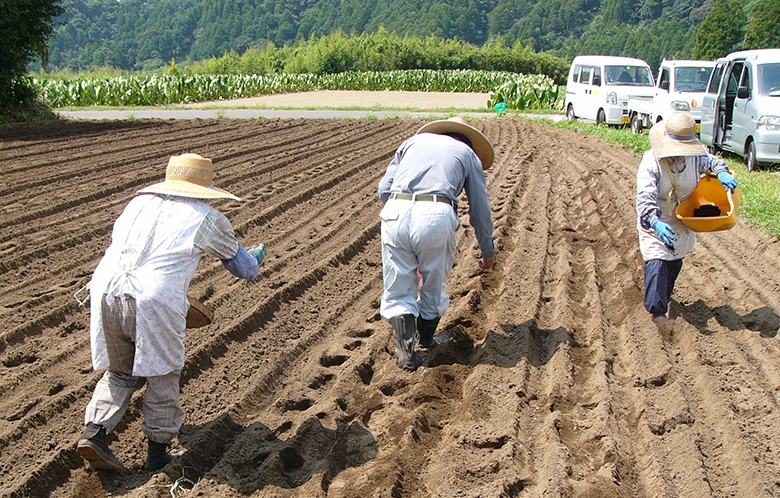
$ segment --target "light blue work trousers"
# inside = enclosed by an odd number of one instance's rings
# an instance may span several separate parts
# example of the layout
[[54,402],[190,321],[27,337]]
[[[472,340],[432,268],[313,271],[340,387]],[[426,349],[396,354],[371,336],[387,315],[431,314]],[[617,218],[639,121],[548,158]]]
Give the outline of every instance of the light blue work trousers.
[[[389,199],[380,213],[384,287],[380,310],[381,317],[386,320],[398,315],[409,314],[431,320],[443,316],[449,305],[449,297],[445,292],[446,283],[454,261],[460,222],[453,207],[446,203],[440,202]],[[418,271],[422,278],[422,285],[418,291]]]

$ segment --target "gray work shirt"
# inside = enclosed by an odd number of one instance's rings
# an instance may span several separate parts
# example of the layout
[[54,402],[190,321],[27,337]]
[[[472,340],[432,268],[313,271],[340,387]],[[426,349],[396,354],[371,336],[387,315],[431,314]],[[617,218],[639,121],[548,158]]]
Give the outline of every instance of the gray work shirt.
[[487,193],[485,176],[480,159],[469,146],[449,136],[430,133],[422,133],[412,136],[400,145],[379,184],[379,195],[382,202],[386,202],[392,192],[444,195],[456,202],[464,189],[468,198],[470,223],[474,229],[483,257],[496,257],[492,239],[493,221]]

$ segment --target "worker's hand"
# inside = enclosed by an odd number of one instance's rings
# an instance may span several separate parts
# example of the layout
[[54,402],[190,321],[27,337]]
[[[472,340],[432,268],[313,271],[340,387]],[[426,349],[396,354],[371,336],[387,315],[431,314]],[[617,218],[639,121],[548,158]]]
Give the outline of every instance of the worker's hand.
[[247,252],[257,260],[259,266],[262,263],[267,252],[263,243],[261,243],[256,247],[248,250]]
[[480,268],[485,269],[489,269],[494,265],[495,261],[495,257],[484,257],[479,260],[478,264],[479,264]]
[[726,189],[731,191],[732,194],[734,191],[738,185],[738,183],[735,177],[726,171],[722,171],[717,174],[718,179],[724,187]]
[[656,220],[652,222],[651,226],[658,234],[665,245],[670,249],[674,249],[674,245],[673,242],[677,240],[675,236],[675,232],[670,225],[659,220]]

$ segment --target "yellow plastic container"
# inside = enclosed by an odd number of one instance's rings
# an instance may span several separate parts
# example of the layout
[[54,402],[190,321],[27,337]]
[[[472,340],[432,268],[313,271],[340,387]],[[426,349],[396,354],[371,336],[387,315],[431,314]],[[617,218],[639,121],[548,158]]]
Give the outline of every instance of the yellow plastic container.
[[[693,193],[679,204],[675,211],[676,217],[695,232],[709,232],[731,229],[736,223],[736,212],[741,201],[741,194],[738,186],[732,194],[729,190],[725,189],[715,175],[704,174]],[[694,217],[694,210],[702,206],[715,204],[719,209],[722,215],[706,217]]]

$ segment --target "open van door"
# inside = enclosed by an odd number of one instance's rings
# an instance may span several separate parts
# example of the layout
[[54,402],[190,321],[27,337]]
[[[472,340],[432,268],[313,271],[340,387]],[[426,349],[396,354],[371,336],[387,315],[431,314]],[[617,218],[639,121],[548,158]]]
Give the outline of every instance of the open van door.
[[[721,128],[720,120],[723,118],[720,111],[722,103],[721,93],[725,94],[724,75],[728,73],[730,61],[726,59],[717,59],[715,67],[711,75],[704,97],[703,96],[700,136],[702,143],[710,146],[713,150],[720,145],[722,137],[718,132]],[[723,87],[723,91],[721,92],[721,86]]]
[[756,126],[756,121],[758,117],[753,114],[750,104],[752,96],[752,90],[754,86],[752,82],[755,76],[751,62],[746,60],[743,65],[741,75],[739,75],[737,93],[733,106],[732,127],[732,150],[741,156],[745,156],[745,145],[749,136]]

